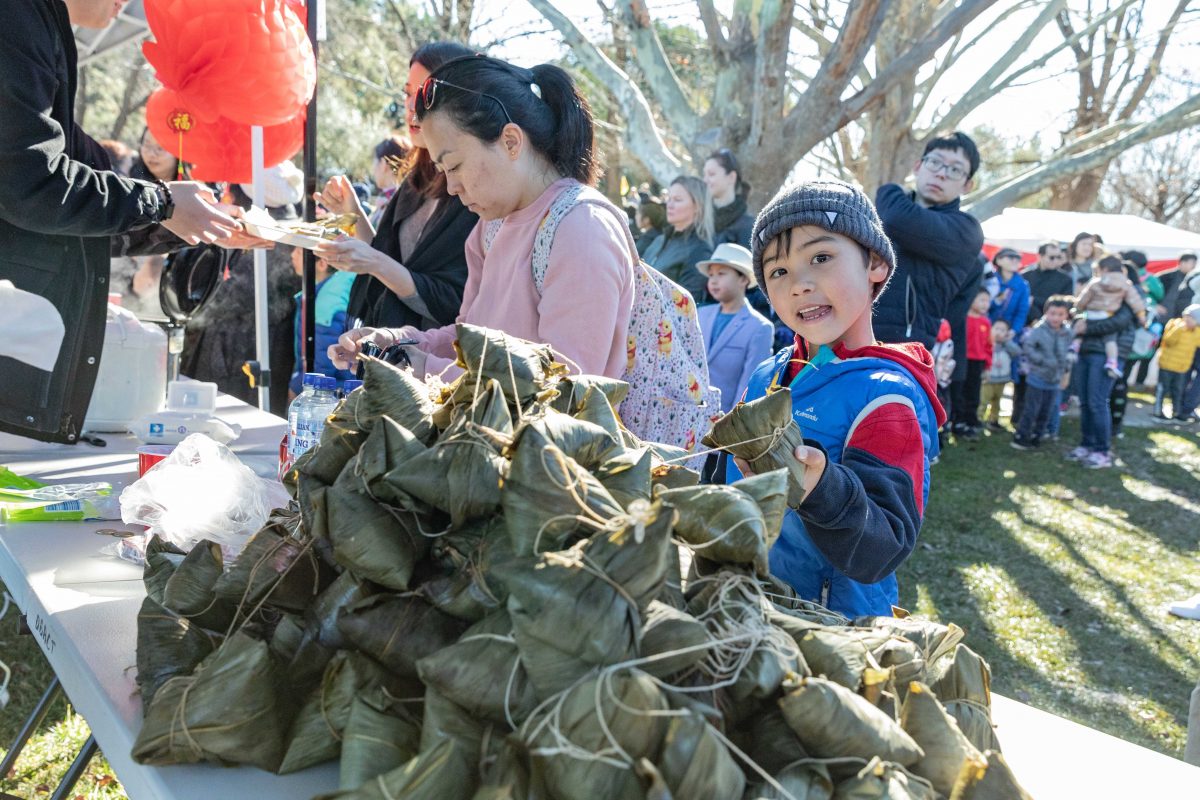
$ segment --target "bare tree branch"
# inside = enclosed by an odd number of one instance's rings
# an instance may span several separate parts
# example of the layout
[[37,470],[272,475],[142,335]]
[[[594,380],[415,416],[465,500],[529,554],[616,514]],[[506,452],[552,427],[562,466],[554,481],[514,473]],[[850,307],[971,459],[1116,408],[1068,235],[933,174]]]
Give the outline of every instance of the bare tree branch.
[[[875,40],[887,10],[887,4],[874,0],[864,0],[851,6],[831,48],[824,58],[820,67],[802,101],[785,118],[785,135],[791,136],[802,124],[811,121],[816,114],[831,117],[856,68],[862,61]],[[816,138],[817,142],[837,129],[837,125]],[[879,83],[878,75],[863,91],[867,90]]]
[[627,122],[624,140],[631,153],[642,162],[655,179],[666,186],[681,170],[683,164],[669,149],[654,120],[650,105],[634,81],[598,48],[563,14],[548,0],[528,0],[531,4],[558,31],[579,61],[612,91]]
[[728,42],[722,29],[719,15],[712,0],[697,0],[701,20],[704,27],[709,45],[715,54],[722,56],[727,52]]
[[939,120],[939,127],[953,129],[985,100],[997,93],[1003,85],[997,83],[1001,77],[1019,58],[1029,51],[1030,46],[1043,29],[1055,18],[1059,10],[1065,6],[1065,0],[1052,0],[1012,45],[962,96]]
[[1168,42],[1171,37],[1180,18],[1189,4],[1189,0],[1178,0],[1174,12],[1162,30],[1146,71],[1130,99],[1118,116],[1124,119],[1130,118],[1137,107],[1144,99],[1161,70],[1161,64]]
[[1118,138],[1092,149],[1064,158],[1056,158],[998,185],[976,193],[967,198],[969,204],[965,209],[981,220],[993,216],[1022,198],[1048,187],[1067,178],[1083,173],[1107,163],[1124,151],[1139,144],[1200,124],[1200,93],[1176,106],[1165,114],[1133,128]]
[[690,145],[698,131],[699,115],[693,106],[668,59],[653,24],[645,0],[618,0],[621,17],[629,31],[635,59],[653,90],[663,114],[671,126],[682,139]]
[[997,0],[966,0],[938,23],[925,38],[918,42],[905,54],[891,63],[887,69],[877,74],[871,84],[842,103],[841,114],[829,123],[836,129],[855,119],[880,100],[896,81],[905,75],[912,74],[954,35],[992,5]]

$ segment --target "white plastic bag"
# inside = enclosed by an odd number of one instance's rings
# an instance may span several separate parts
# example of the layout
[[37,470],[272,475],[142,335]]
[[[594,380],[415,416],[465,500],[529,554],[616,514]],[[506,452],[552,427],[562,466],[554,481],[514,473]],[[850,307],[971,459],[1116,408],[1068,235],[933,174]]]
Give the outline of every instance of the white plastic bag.
[[264,524],[273,508],[286,505],[289,497],[281,484],[258,477],[227,447],[202,434],[192,434],[177,445],[174,451],[121,493],[120,503],[123,522],[148,526],[147,535],[155,534],[188,551],[203,538],[222,545],[227,560],[234,557],[249,538]]

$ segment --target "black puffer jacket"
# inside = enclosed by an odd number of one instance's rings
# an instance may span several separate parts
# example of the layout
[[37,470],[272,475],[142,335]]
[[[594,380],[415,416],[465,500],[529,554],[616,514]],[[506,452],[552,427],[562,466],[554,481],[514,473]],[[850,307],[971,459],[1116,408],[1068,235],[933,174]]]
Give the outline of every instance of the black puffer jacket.
[[61,314],[67,331],[52,374],[0,355],[0,429],[48,441],[76,443],[94,386],[104,334],[111,253],[158,252],[183,243],[171,236],[156,237],[163,211],[154,184],[123,178],[110,171],[102,150],[73,121],[77,55],[66,6],[59,0],[11,0],[5,3],[5,43],[0,49],[0,278],[49,299]]
[[981,280],[978,258],[984,239],[980,222],[960,209],[960,200],[926,208],[915,202],[914,193],[894,184],[886,184],[878,190],[875,203],[885,230],[896,252],[896,269],[887,287],[875,304],[873,324],[876,337],[883,342],[919,341],[932,350],[942,318],[947,318],[952,300]]

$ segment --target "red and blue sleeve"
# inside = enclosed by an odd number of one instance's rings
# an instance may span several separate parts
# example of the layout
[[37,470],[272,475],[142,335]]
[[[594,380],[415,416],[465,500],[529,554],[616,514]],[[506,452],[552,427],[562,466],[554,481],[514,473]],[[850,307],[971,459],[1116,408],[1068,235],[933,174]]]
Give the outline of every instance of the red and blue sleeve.
[[829,462],[820,480],[797,511],[812,541],[837,569],[859,583],[875,583],[895,571],[914,549],[922,521],[926,495],[926,456],[921,427],[911,400],[895,394],[876,399],[861,412],[849,432],[840,463]]

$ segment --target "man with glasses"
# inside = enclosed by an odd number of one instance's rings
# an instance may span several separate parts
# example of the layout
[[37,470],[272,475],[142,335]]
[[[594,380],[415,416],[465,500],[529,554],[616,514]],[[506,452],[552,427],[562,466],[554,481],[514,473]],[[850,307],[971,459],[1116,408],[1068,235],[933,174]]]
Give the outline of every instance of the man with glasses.
[[982,279],[979,257],[984,238],[980,222],[960,209],[960,197],[969,190],[980,161],[977,145],[964,133],[941,134],[927,143],[922,157],[914,166],[915,189],[909,191],[897,184],[886,184],[877,191],[876,205],[885,230],[896,250],[896,268],[887,291],[880,296],[874,311],[874,331],[882,342],[918,341],[931,351],[942,319],[949,320],[955,342],[964,342],[966,309]]
[[1066,269],[1066,256],[1058,242],[1048,241],[1038,245],[1038,261],[1035,267],[1028,270],[1022,274],[1030,288],[1031,304],[1026,324],[1031,325],[1040,318],[1044,304],[1049,297],[1056,295],[1072,295],[1073,281],[1070,271]]

